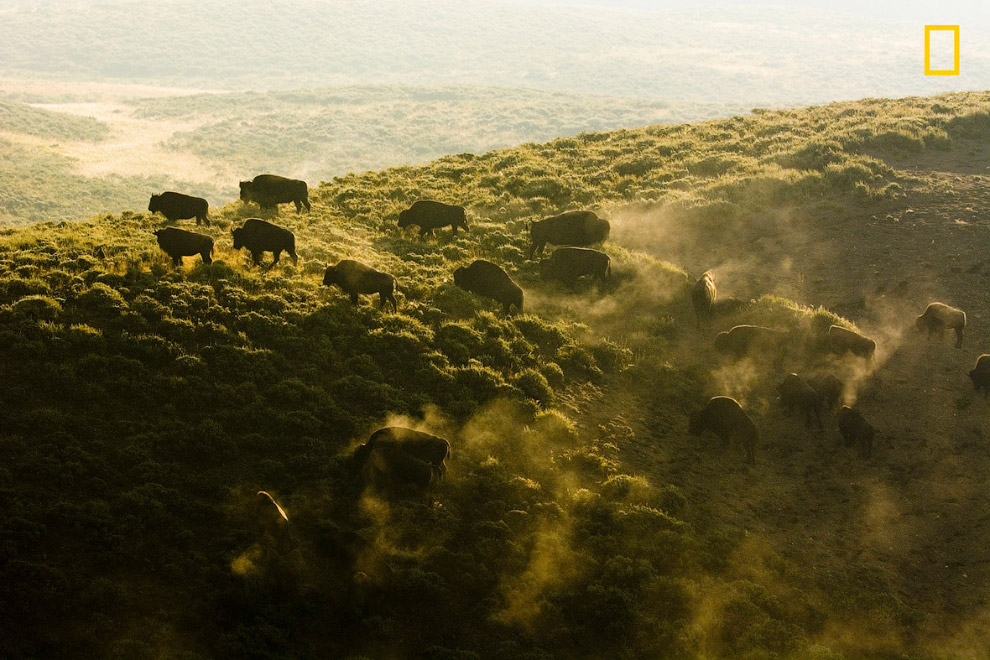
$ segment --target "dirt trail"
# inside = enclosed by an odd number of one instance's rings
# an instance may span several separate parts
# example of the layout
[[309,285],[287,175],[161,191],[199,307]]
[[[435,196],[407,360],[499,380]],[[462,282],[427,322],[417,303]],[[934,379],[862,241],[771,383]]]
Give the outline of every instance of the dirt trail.
[[[713,267],[723,290],[744,298],[772,292],[807,304],[822,305],[853,320],[880,345],[874,371],[856,385],[857,405],[880,432],[872,459],[841,446],[834,415],[826,415],[824,432],[805,428],[802,419],[784,417],[765,371],[746,390],[746,403],[762,435],[757,466],[743,467],[739,448],[718,451],[715,440],[688,437],[685,426],[659,429],[649,415],[651,393],[621,375],[602,388],[566,400],[586,432],[618,415],[635,430],[635,439],[621,447],[623,464],[658,484],[673,483],[689,497],[686,518],[700,528],[733,526],[766,540],[771,548],[800,567],[805,584],[837,603],[856,590],[894,593],[908,620],[920,640],[933,639],[953,649],[977,639],[977,649],[990,641],[990,631],[965,622],[984,620],[990,610],[990,501],[985,492],[990,466],[990,401],[975,395],[966,373],[984,350],[990,352],[990,293],[985,278],[990,271],[990,182],[981,145],[916,159],[903,183],[906,195],[885,203],[832,205],[826,210],[779,213],[776,229],[755,237],[741,260],[739,246],[720,246],[688,238],[672,241],[676,226],[652,234],[663,239],[649,246],[656,256],[698,270]],[[913,318],[935,299],[959,306],[968,313],[965,347],[957,351],[949,334],[941,341],[928,341],[912,330]],[[717,329],[695,332],[691,316],[679,315],[679,352],[712,364],[721,363],[709,345]],[[788,365],[785,369],[801,371],[805,365]]]

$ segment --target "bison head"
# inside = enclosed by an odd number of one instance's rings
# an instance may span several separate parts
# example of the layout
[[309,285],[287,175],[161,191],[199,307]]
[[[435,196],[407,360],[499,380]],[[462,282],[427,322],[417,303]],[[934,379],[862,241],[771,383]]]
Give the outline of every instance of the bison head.
[[233,242],[233,246],[235,250],[240,250],[243,246],[242,238],[243,232],[243,227],[239,228],[232,229]]
[[248,181],[239,181],[240,193],[240,200],[246,202],[250,202],[251,200],[252,182]]
[[160,195],[152,194],[149,203],[148,210],[151,214],[159,211],[159,205]]
[[468,269],[465,267],[459,267],[454,271],[453,276],[454,281],[457,286],[464,288],[467,284],[466,280]]
[[408,209],[400,212],[399,214],[398,223],[397,223],[399,228],[404,228],[408,226],[412,223],[411,214]]
[[325,271],[323,281],[323,285],[330,286],[337,283],[337,271],[336,266],[328,266]]

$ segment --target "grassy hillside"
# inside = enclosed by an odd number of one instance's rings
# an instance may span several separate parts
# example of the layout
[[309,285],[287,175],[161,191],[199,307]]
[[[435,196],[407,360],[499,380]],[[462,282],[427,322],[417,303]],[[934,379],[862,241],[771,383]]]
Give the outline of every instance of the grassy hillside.
[[643,100],[525,89],[458,86],[413,87],[393,85],[389,86],[347,86],[324,90],[258,93],[207,94],[138,101],[136,116],[153,120],[198,120],[195,130],[176,132],[169,142],[170,148],[250,171],[279,171],[321,182],[344,173],[426,161],[451,153],[479,153],[530,141],[544,141],[558,136],[664,122],[671,123],[731,114],[743,108],[692,104],[670,104]]
[[342,84],[392,83],[429,85],[447,83],[513,86],[678,101],[728,103],[806,103],[876,94],[889,96],[990,87],[987,37],[974,25],[968,29],[961,77],[925,77],[919,74],[922,46],[918,21],[899,19],[896,10],[875,18],[798,7],[762,6],[713,6],[651,12],[590,7],[538,7],[496,1],[380,2],[325,3],[303,0],[273,4],[254,0],[242,3],[236,12],[220,0],[152,2],[134,0],[9,9],[4,12],[0,36],[0,66],[12,76],[77,80],[111,80],[218,89],[285,89]]
[[[259,209],[233,203],[215,213],[216,262],[172,268],[149,234],[159,221],[141,213],[108,214],[80,224],[41,223],[0,232],[0,423],[2,505],[0,572],[0,655],[114,657],[697,658],[962,658],[988,641],[978,618],[982,563],[964,563],[967,581],[925,571],[948,560],[916,549],[896,512],[898,501],[876,490],[925,481],[925,504],[954,521],[972,514],[972,542],[982,534],[981,514],[930,496],[982,482],[965,472],[928,488],[938,457],[880,446],[878,459],[865,462],[781,418],[773,403],[774,365],[721,362],[710,348],[713,329],[695,330],[686,283],[714,265],[723,291],[752,301],[722,324],[753,322],[794,329],[809,347],[787,369],[821,367],[813,341],[832,322],[878,333],[871,302],[854,303],[886,252],[859,254],[860,242],[846,240],[839,299],[848,321],[812,304],[831,287],[831,274],[799,263],[814,252],[801,236],[876,225],[914,237],[905,200],[922,200],[927,213],[977,203],[918,170],[927,160],[977,161],[990,131],[987,93],[894,100],[873,100],[792,111],[765,111],[718,121],[597,133],[335,179],[312,191],[312,213],[282,212],[277,221],[295,231],[301,259],[262,273],[232,250],[228,229]],[[586,284],[573,291],[543,282],[526,256],[526,222],[577,206],[596,209],[612,219],[613,281],[601,292]],[[447,479],[427,495],[370,493],[350,472],[349,452],[378,426],[397,421],[447,436],[454,447]],[[762,432],[757,466],[743,467],[737,446],[720,451],[686,434],[686,415],[715,393],[740,397]],[[319,286],[325,264],[354,257],[397,276],[400,312],[383,315],[366,299],[355,309],[339,291]],[[451,271],[477,257],[498,261],[524,286],[527,312],[512,318],[451,284]],[[422,242],[394,227],[398,211],[423,196],[467,205],[471,232]],[[871,378],[855,361],[828,361],[870,406]],[[959,389],[948,406],[980,433],[979,404]],[[289,513],[286,525],[258,504],[256,490],[270,491]],[[951,602],[925,587],[950,584]],[[798,261],[785,279],[782,250]],[[842,541],[824,535],[838,525]]]
[[109,132],[109,127],[104,123],[89,117],[78,117],[48,111],[17,102],[0,98],[0,131],[37,136],[50,140],[97,141],[105,139]]

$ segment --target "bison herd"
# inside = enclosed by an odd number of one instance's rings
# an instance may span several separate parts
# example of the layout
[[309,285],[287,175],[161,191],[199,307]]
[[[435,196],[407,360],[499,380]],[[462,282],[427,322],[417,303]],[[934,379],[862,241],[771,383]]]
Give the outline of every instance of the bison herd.
[[[876,341],[848,328],[833,324],[820,334],[778,329],[755,325],[736,325],[716,335],[712,344],[716,351],[733,359],[750,357],[778,367],[801,351],[872,361],[877,349]],[[776,387],[782,410],[787,414],[796,413],[803,417],[805,426],[824,430],[822,414],[841,405],[845,384],[832,373],[815,373],[804,377],[790,372]],[[739,440],[748,462],[754,461],[755,425],[736,400],[718,395],[689,417],[689,432],[697,436],[706,429],[714,432],[724,443],[732,439]],[[962,348],[966,318],[965,312],[940,302],[933,302],[916,318],[915,327],[930,337],[943,337],[945,330],[953,330],[955,337],[955,348]],[[875,429],[855,406],[842,405],[835,415],[839,433],[846,447],[857,447],[863,457],[872,457]],[[690,297],[698,329],[716,317],[719,300],[712,272],[706,272],[691,286]],[[969,376],[976,390],[990,393],[990,355],[981,355]],[[733,299],[732,310],[743,304]]]
[[[575,210],[529,223],[529,260],[540,257],[548,244],[558,247],[538,264],[542,279],[572,286],[584,276],[604,286],[612,269],[609,255],[587,246],[603,243],[609,236],[610,224],[590,210]],[[451,445],[444,439],[400,427],[380,428],[352,456],[357,470],[368,482],[428,485],[443,476]],[[798,333],[757,325],[736,325],[714,336],[714,350],[734,360],[749,357],[766,360],[779,368],[792,352],[808,346],[809,338]],[[787,374],[776,388],[783,411],[801,415],[806,426],[824,430],[823,413],[839,407],[845,384],[832,373]],[[709,430],[724,441],[740,444],[748,463],[754,463],[759,436],[755,425],[736,399],[717,395],[689,416],[688,432],[695,436]],[[453,283],[461,289],[496,301],[507,314],[523,312],[524,291],[499,264],[480,258],[453,271]],[[323,285],[338,287],[357,305],[360,295],[378,295],[381,309],[397,310],[395,277],[357,261],[346,258],[325,269]],[[248,249],[254,265],[260,265],[265,251],[274,255],[269,268],[277,264],[283,251],[297,262],[294,233],[260,218],[247,218],[242,226],[232,230],[234,250]],[[293,203],[298,212],[311,209],[306,182],[267,174],[240,183],[240,200],[276,210],[279,204]],[[398,214],[397,228],[418,227],[420,237],[432,236],[434,231],[449,227],[455,236],[459,228],[469,232],[465,207],[431,200],[419,200]],[[716,318],[735,312],[747,303],[731,297],[719,298],[713,273],[707,271],[690,287],[690,299],[698,329],[711,325]],[[817,351],[871,361],[877,349],[876,341],[841,325],[832,325],[811,340]],[[183,257],[200,254],[205,264],[211,264],[214,238],[171,226],[154,232],[160,247],[179,266]],[[207,200],[171,191],[151,196],[148,211],[161,214],[170,222],[194,217],[197,224],[210,224]],[[954,331],[957,349],[962,346],[967,316],[963,311],[935,301],[916,320],[916,328],[930,336],[942,337],[946,329]],[[864,457],[872,454],[875,430],[858,409],[843,404],[836,415],[839,432],[846,446],[857,446]],[[977,391],[990,392],[990,355],[982,355],[969,375]]]

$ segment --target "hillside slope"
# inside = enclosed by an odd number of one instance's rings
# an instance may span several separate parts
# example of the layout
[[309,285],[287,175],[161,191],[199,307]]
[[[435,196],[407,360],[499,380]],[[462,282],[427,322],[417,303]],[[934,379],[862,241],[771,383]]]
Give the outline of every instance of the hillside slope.
[[[215,213],[216,261],[172,269],[149,233],[161,220],[132,212],[79,224],[37,224],[0,233],[0,402],[2,583],[0,655],[487,658],[612,657],[951,658],[986,653],[987,505],[982,497],[987,422],[964,372],[990,339],[980,278],[990,93],[872,101],[596,134],[336,178],[313,191],[310,215],[283,210],[276,221],[295,231],[301,259],[262,273],[232,251],[228,229],[259,209],[234,203]],[[576,206],[595,208],[612,220],[613,278],[604,289],[548,285],[527,256],[526,222]],[[372,493],[351,475],[350,451],[387,422],[414,425],[448,437],[454,447],[447,479],[428,493]],[[833,369],[880,434],[872,459],[840,446],[832,414],[821,433],[782,415],[772,388],[785,372]],[[687,435],[686,416],[716,393],[738,397],[762,435],[755,466],[743,466],[740,449]],[[399,313],[383,314],[366,299],[355,309],[339,291],[320,287],[323,267],[342,258],[359,258],[396,276],[400,285]],[[783,361],[727,361],[711,348],[715,331],[745,321],[791,329],[803,347]],[[526,314],[510,318],[451,284],[451,271],[478,257],[500,262],[526,290]],[[468,206],[470,233],[422,241],[395,228],[398,211],[427,196]],[[908,335],[914,316],[936,297],[968,310],[971,324],[963,351]],[[686,284],[711,267],[723,293],[749,302],[713,327],[695,328]],[[857,328],[879,341],[875,362],[827,358],[815,340],[831,322]],[[286,525],[254,496],[268,490],[289,512]]]

